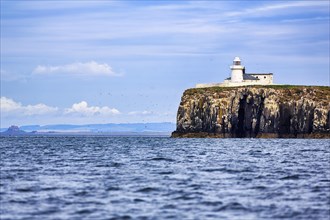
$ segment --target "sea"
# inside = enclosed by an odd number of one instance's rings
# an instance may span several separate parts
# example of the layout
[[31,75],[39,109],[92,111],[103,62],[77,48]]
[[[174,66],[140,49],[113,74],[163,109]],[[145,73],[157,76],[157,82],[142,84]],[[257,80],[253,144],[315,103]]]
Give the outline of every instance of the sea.
[[256,219],[315,219],[330,220],[330,139],[324,139],[178,139],[166,137],[61,136],[34,137],[0,137],[1,158],[0,209],[0,220],[13,219],[167,219],[239,219],[243,220]]

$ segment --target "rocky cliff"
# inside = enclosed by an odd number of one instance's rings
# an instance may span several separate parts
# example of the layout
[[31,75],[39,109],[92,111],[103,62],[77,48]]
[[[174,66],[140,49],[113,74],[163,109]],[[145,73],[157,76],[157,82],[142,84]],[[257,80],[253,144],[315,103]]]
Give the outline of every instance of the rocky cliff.
[[279,138],[330,138],[330,87],[308,86],[289,86],[283,85],[274,86],[254,86],[227,88],[217,87],[188,89],[183,94],[177,115],[177,129],[172,133],[172,137],[205,137],[238,138],[262,137]]

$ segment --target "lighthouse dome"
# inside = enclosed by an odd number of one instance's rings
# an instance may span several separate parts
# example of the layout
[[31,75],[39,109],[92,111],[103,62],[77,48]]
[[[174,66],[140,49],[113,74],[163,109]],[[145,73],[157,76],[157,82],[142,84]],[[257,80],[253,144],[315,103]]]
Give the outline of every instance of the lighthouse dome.
[[241,61],[239,57],[235,57],[234,60],[235,61]]
[[239,57],[235,57],[233,61],[233,65],[241,65],[241,61]]

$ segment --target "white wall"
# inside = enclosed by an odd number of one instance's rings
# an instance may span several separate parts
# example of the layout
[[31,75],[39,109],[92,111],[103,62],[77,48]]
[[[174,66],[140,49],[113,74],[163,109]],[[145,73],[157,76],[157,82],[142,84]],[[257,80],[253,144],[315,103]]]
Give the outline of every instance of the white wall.
[[248,74],[257,78],[258,78],[260,83],[267,84],[272,84],[273,82],[273,75],[265,74]]
[[234,65],[232,66],[231,67],[232,72],[231,75],[231,81],[234,82],[242,82],[243,80],[243,71],[244,67],[240,65]]

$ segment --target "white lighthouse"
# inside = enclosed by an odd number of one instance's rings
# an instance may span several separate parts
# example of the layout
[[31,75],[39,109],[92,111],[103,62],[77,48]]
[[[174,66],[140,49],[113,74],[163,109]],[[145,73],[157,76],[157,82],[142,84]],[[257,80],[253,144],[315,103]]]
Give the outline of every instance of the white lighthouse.
[[235,57],[233,63],[234,64],[230,67],[231,69],[231,82],[243,82],[243,73],[244,73],[243,71],[245,67],[241,65],[241,61],[239,57]]
[[273,73],[246,73],[245,71],[245,67],[241,65],[241,61],[239,57],[235,57],[233,61],[233,63],[230,67],[231,71],[231,77],[230,77],[226,79],[221,83],[211,83],[197,84],[196,86],[197,88],[214,87],[235,87],[240,86],[261,85],[272,85],[273,83]]

